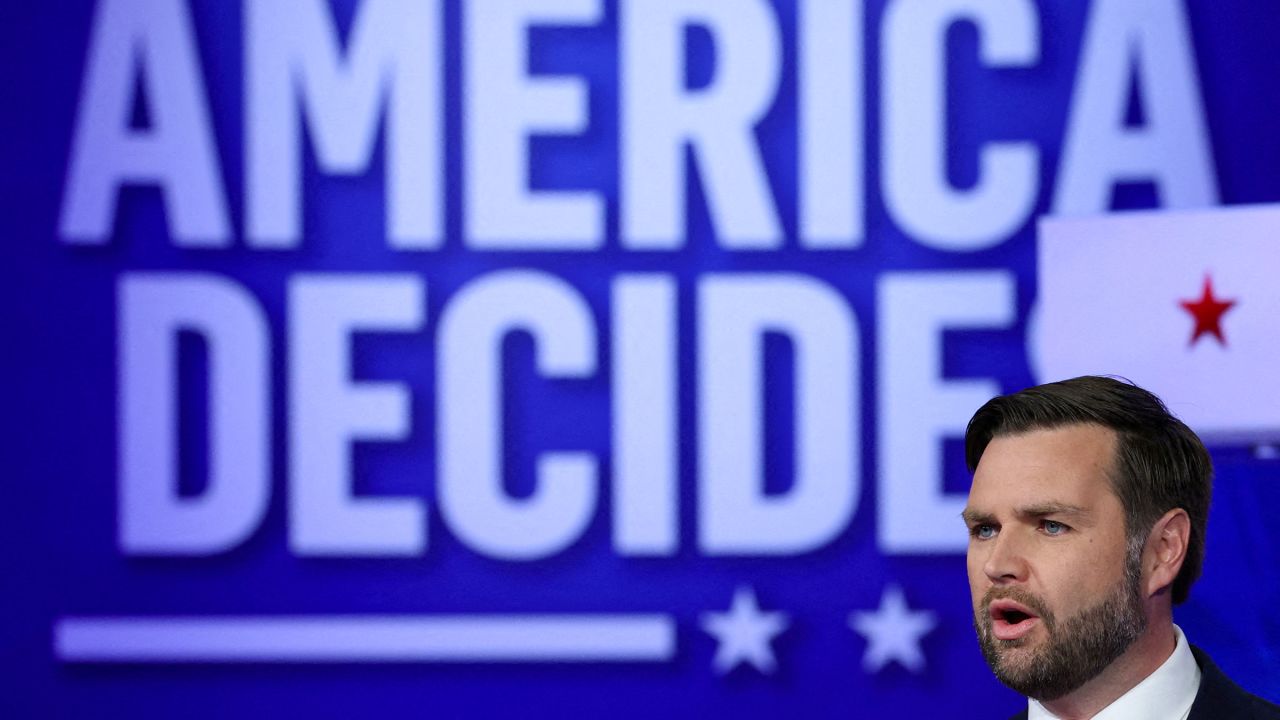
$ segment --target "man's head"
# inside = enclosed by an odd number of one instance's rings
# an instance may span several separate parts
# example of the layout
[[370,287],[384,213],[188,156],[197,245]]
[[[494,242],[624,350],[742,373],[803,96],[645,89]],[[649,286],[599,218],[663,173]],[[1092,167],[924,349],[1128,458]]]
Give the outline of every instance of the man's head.
[[1032,388],[991,400],[976,413],[966,432],[966,460],[975,477],[965,514],[971,535],[967,561],[980,645],[998,677],[1016,690],[1045,701],[1060,697],[1098,675],[1143,634],[1153,608],[1183,601],[1201,569],[1212,472],[1209,457],[1199,439],[1149,392],[1111,378],[1085,377]]

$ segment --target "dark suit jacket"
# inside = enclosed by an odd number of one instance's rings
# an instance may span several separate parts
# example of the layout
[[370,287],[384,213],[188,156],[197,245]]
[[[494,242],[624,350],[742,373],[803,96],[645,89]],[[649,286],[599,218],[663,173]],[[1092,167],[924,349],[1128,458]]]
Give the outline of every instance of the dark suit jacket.
[[[1223,673],[1203,651],[1193,645],[1191,649],[1201,672],[1200,686],[1188,716],[1188,720],[1280,720],[1280,707],[1247,692]],[[1026,709],[1013,716],[1010,720],[1027,720]]]
[[1229,719],[1240,718],[1250,720],[1280,720],[1280,707],[1247,692],[1225,675],[1203,651],[1193,645],[1191,649],[1201,670],[1201,684],[1191,709],[1188,720],[1213,720],[1218,718]]

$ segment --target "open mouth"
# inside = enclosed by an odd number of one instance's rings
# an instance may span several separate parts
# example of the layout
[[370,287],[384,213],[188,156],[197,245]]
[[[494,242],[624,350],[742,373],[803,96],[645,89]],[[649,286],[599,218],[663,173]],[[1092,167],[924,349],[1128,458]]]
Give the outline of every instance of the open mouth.
[[993,635],[1000,640],[1016,640],[1028,635],[1040,622],[1040,618],[1034,611],[1022,604],[1008,599],[1001,599],[992,602],[989,607]]
[[1028,619],[1033,616],[1023,612],[1015,610],[1003,612],[1001,617],[1005,622],[1014,625],[1018,624]]

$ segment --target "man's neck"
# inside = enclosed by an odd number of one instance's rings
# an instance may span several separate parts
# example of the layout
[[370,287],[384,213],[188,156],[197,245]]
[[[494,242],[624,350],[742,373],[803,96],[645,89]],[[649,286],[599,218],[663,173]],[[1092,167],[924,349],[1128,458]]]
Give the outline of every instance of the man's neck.
[[1062,720],[1083,720],[1092,717],[1156,671],[1172,654],[1177,644],[1171,617],[1157,619],[1153,619],[1144,633],[1118,658],[1101,673],[1071,693],[1053,701],[1040,701],[1043,707]]

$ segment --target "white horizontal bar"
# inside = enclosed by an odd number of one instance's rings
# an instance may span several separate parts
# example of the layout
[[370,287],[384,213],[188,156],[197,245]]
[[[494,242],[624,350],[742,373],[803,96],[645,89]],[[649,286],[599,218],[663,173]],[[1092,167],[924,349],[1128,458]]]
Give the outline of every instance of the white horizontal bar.
[[669,615],[455,615],[421,616],[399,615],[115,617],[72,617],[59,619],[54,626],[54,655],[65,662],[119,663],[197,663],[464,662],[653,662],[671,660],[675,651],[675,623]]

